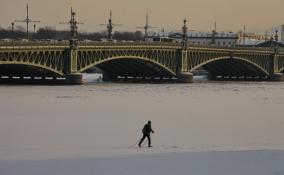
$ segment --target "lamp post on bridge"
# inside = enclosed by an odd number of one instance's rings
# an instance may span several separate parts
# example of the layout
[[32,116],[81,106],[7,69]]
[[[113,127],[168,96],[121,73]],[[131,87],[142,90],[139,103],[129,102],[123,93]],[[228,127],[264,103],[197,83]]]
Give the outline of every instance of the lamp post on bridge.
[[278,54],[278,30],[275,30],[274,39],[274,43],[273,41],[273,37],[272,35],[271,42],[271,47],[273,48],[274,52],[274,54]]
[[216,22],[214,24],[214,30],[212,31],[211,44],[212,45],[214,46],[216,43],[217,27]]
[[246,26],[244,24],[243,33],[243,45],[247,44],[245,43],[246,41],[245,37],[246,39]]
[[71,18],[69,22],[62,22],[59,24],[70,24],[70,32],[69,47],[66,51],[68,52],[68,60],[65,67],[65,71],[66,83],[69,84],[82,84],[82,75],[79,71],[78,73],[77,65],[78,53],[77,48],[77,44],[78,38],[77,40],[78,30],[78,24],[83,24],[76,21],[75,16],[76,15],[71,6]]
[[276,49],[278,53],[278,38],[279,38],[278,34],[278,30],[276,30],[275,33],[275,51]]
[[183,21],[182,34],[182,36],[181,49],[178,50],[177,59],[178,64],[177,69],[177,74],[178,82],[183,83],[192,83],[193,81],[193,75],[189,70],[188,49],[187,45],[188,39],[187,33],[188,29],[187,24],[186,25],[187,21],[185,18]]
[[35,41],[36,39],[36,24],[33,25],[34,30],[34,34],[33,35],[35,36],[33,37]]
[[183,22],[184,24],[182,28],[182,48],[185,49],[187,48],[187,43],[188,39],[187,32],[188,28],[186,22],[187,24],[187,20],[185,18]]
[[13,21],[11,24],[11,39],[14,40],[14,27],[15,23]]
[[278,30],[276,30],[275,33],[275,41],[278,42]]
[[275,33],[274,38],[274,42],[273,39],[273,35],[271,38],[271,45],[275,53],[271,54],[271,58],[269,60],[269,80],[272,81],[283,81],[284,79],[283,73],[279,72],[278,63],[279,56],[278,41],[278,30],[276,30]]
[[78,26],[76,25],[80,24],[84,24],[82,23],[77,22],[75,17],[76,15],[76,14],[73,10],[71,6],[71,16],[70,21],[66,22],[60,22],[60,24],[69,24],[70,26],[70,35],[69,44],[70,48],[76,48],[77,46],[77,42],[78,30]]

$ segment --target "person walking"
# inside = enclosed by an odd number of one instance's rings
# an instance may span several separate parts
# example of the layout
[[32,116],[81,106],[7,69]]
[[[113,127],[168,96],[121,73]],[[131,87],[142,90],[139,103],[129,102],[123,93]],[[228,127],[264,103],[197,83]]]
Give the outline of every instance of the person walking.
[[151,144],[151,133],[155,133],[154,132],[152,129],[151,125],[151,121],[148,121],[148,123],[144,125],[143,129],[142,130],[143,136],[140,141],[138,145],[139,145],[140,148],[141,146],[141,145],[147,136],[148,142],[148,147],[152,147]]

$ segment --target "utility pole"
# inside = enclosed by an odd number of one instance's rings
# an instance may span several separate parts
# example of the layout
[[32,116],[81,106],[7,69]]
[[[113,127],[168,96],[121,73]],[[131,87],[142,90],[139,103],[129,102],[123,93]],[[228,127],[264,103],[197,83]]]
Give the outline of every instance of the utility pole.
[[29,18],[29,8],[28,3],[26,7],[27,14],[26,19],[22,20],[15,20],[15,22],[22,22],[26,23],[26,27],[27,39],[29,39],[29,23],[40,23],[40,21],[34,21]]
[[137,27],[139,28],[143,28],[145,32],[144,37],[145,41],[149,40],[148,39],[148,30],[151,28],[156,28],[158,27],[153,27],[149,25],[149,17],[147,12],[146,17],[146,23],[144,27]]
[[112,34],[114,26],[122,26],[122,24],[114,24],[112,21],[112,11],[110,11],[110,17],[107,24],[100,24],[103,26],[107,26],[108,38],[109,41],[112,41],[113,39],[113,34]]

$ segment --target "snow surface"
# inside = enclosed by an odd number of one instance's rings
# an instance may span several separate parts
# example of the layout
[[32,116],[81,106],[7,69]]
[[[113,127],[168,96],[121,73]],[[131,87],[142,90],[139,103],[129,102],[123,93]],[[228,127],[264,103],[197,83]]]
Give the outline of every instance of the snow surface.
[[32,161],[17,161],[0,163],[0,169],[1,175],[284,175],[284,151],[236,151],[234,152],[209,152],[187,153],[173,153],[159,154],[123,156],[84,158],[57,159]]
[[[132,84],[92,83],[91,77],[84,77],[91,83],[83,86],[0,86],[0,175],[165,175],[284,175],[284,120],[283,115],[284,93],[284,82],[278,83],[267,82],[237,83],[230,82],[182,84]],[[135,144],[141,135],[141,129],[148,119],[152,120],[153,128],[156,132],[153,136],[153,148],[140,149]]]

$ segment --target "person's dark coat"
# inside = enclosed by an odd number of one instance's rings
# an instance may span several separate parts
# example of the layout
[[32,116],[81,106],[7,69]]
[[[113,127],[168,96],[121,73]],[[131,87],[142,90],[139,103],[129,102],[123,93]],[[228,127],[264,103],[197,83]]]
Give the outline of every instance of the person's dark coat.
[[147,123],[143,128],[142,132],[144,136],[145,135],[150,135],[151,132],[154,132],[151,127],[151,123]]

